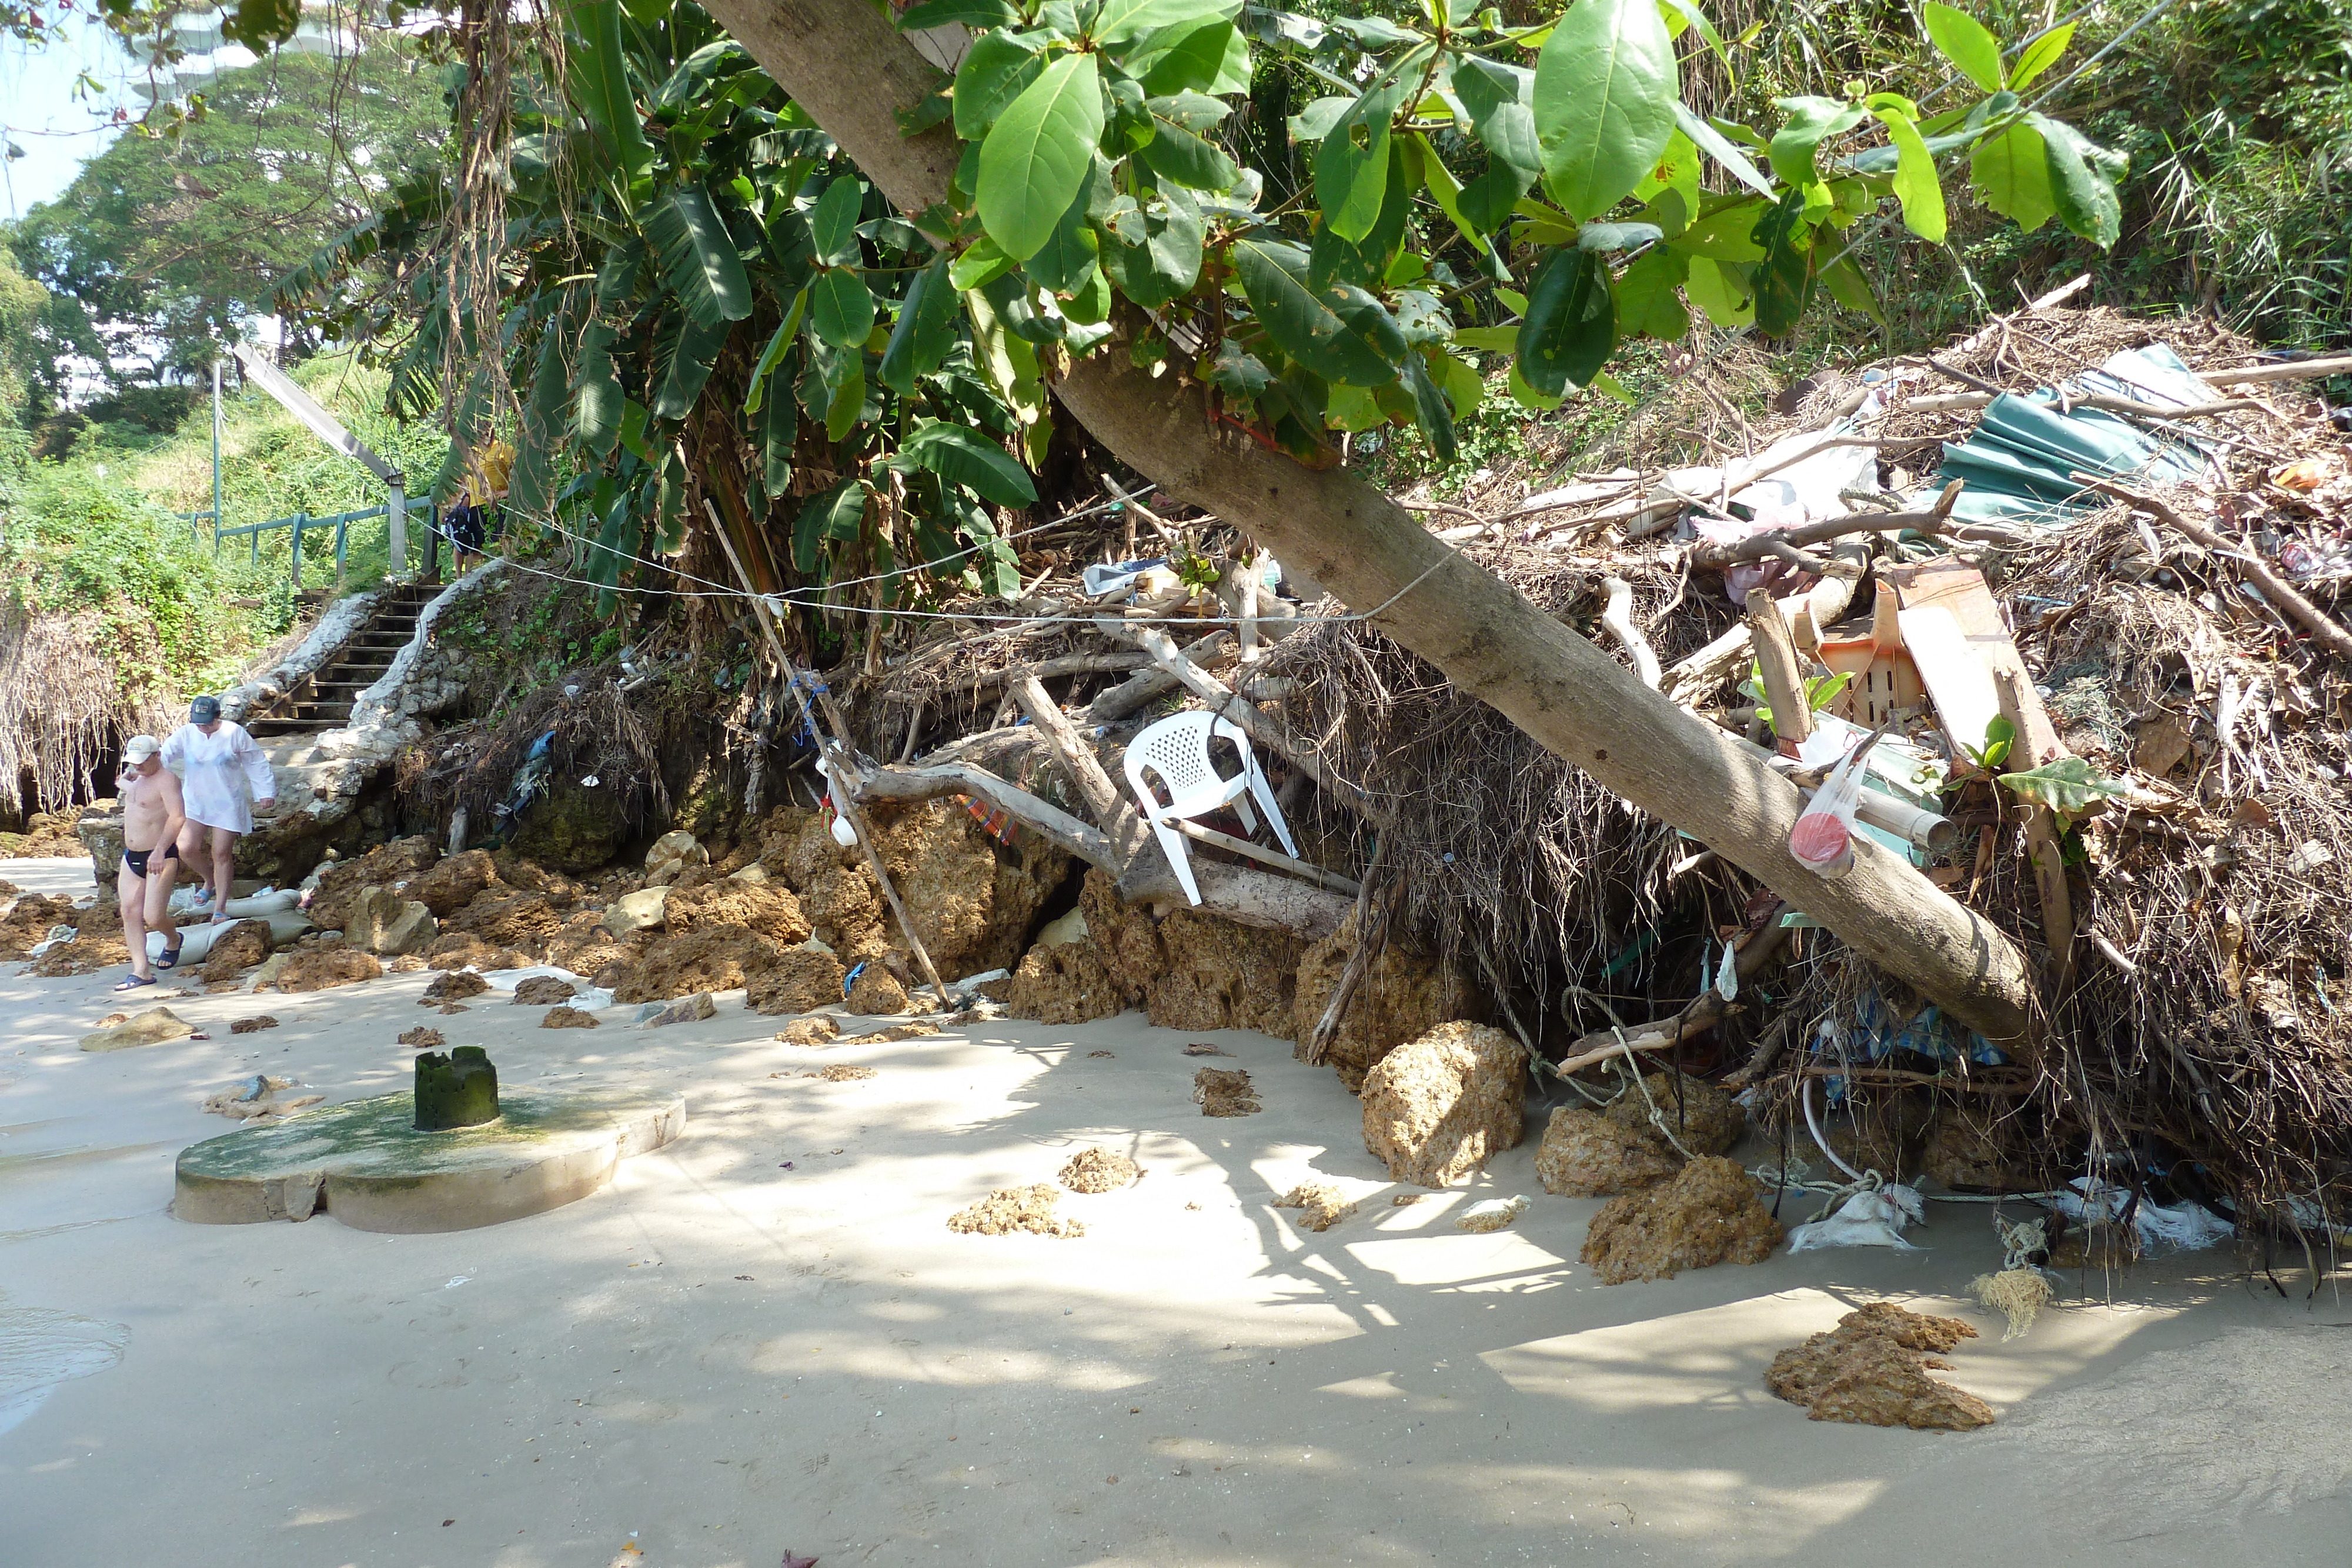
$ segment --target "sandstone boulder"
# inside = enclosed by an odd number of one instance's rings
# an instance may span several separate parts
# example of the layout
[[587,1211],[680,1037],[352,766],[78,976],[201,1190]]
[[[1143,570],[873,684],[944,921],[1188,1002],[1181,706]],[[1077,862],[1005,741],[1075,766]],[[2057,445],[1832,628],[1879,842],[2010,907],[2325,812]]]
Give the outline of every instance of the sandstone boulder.
[[1671,1179],[1612,1198],[1594,1218],[1580,1256],[1603,1285],[1669,1278],[1684,1270],[1709,1267],[1727,1261],[1755,1265],[1769,1255],[1784,1232],[1761,1202],[1756,1183],[1736,1161],[1706,1155],[1691,1162]]
[[564,925],[564,919],[545,893],[516,891],[501,885],[486,889],[442,924],[444,931],[475,935],[494,946],[535,954]]
[[234,981],[247,969],[265,962],[275,949],[270,923],[261,919],[245,919],[229,925],[216,936],[198,973],[207,982]]
[[1005,987],[1003,1000],[1008,1015],[1056,1026],[1066,1026],[1115,1016],[1126,1009],[1127,1000],[1098,948],[1082,939],[1054,946],[1041,944],[1029,951]]
[[1364,1136],[1369,1151],[1385,1162],[1393,1179],[1440,1188],[1474,1174],[1495,1154],[1517,1145],[1522,1137],[1526,1052],[1512,1038],[1486,1026],[1458,1020],[1444,1023],[1389,1053],[1366,1074],[1361,1092]]
[[840,1024],[830,1015],[817,1015],[796,1019],[775,1035],[776,1040],[784,1043],[801,1046],[820,1046],[831,1043],[840,1035]]
[[164,1007],[155,1007],[118,1024],[82,1036],[79,1050],[89,1052],[108,1052],[187,1038],[195,1032],[194,1027]]
[[1307,945],[1296,936],[1236,925],[1186,907],[1156,921],[1148,909],[1129,906],[1120,900],[1110,878],[1097,869],[1087,871],[1079,899],[1090,939],[1102,956],[1111,978],[1129,1005],[1143,1005],[1154,1025],[1190,1030],[1245,1029],[1286,1038],[1292,1033],[1297,969]]
[[408,895],[425,904],[436,917],[444,920],[462,910],[479,894],[500,881],[490,853],[477,848],[448,856],[436,863],[405,890]]
[[390,887],[363,889],[347,906],[344,929],[347,944],[382,957],[423,952],[439,936],[438,925],[430,909],[422,902],[406,899]]
[[1565,1106],[1554,1109],[1536,1157],[1536,1171],[1547,1193],[1585,1198],[1612,1197],[1672,1177],[1682,1164],[1668,1146],[1646,1130],[1627,1126],[1591,1110]]
[[782,953],[773,964],[748,978],[747,1003],[755,1011],[764,1015],[802,1014],[843,1002],[844,967],[831,954],[816,947],[797,947]]
[[716,1004],[709,992],[698,992],[645,1012],[640,1020],[641,1026],[646,1028],[665,1027],[678,1023],[706,1020],[717,1015]]
[[1694,1156],[1727,1155],[1745,1131],[1745,1111],[1731,1095],[1715,1084],[1685,1075],[1659,1071],[1644,1078],[1642,1089],[1631,1088],[1606,1113],[1612,1122],[1656,1134],[1658,1124],[1652,1122],[1653,1108],[1665,1129]]
[[[1326,1058],[1349,1090],[1360,1092],[1366,1073],[1397,1046],[1428,1032],[1440,1023],[1470,1016],[1475,1001],[1474,988],[1464,983],[1458,969],[1443,964],[1405,939],[1391,935],[1370,961],[1327,1046]],[[1338,932],[1306,947],[1297,965],[1289,1035],[1303,1051],[1358,946],[1356,915],[1351,911]]]
[[602,923],[607,932],[616,936],[662,925],[670,892],[667,886],[646,887],[614,900],[607,906]]
[[1779,1353],[1767,1374],[1766,1385],[1777,1396],[1808,1407],[1811,1418],[1922,1429],[1967,1430],[1993,1423],[1995,1412],[1979,1397],[1927,1375],[1928,1369],[1948,1369],[1942,1354],[1977,1332],[1960,1320],[1915,1313],[1880,1301],[1846,1313],[1835,1329],[1812,1335],[1804,1344]]

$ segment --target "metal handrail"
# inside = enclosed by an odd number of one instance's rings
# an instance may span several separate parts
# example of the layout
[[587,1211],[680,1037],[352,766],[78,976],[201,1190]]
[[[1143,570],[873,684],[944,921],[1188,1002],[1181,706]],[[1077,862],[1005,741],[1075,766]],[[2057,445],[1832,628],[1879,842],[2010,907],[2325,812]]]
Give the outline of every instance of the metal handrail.
[[[303,511],[292,516],[230,528],[221,528],[217,516],[210,511],[177,514],[192,523],[209,517],[213,521],[213,545],[217,556],[225,540],[239,537],[248,538],[250,561],[257,564],[259,537],[265,532],[284,528],[292,531],[290,578],[298,592],[301,587],[302,534],[309,529],[332,527],[335,538],[334,559],[337,581],[344,576],[350,526],[379,517],[389,518],[391,507],[380,505],[317,517]],[[439,507],[418,508],[412,507],[407,510],[424,509],[427,525],[425,539],[433,538],[440,522]]]

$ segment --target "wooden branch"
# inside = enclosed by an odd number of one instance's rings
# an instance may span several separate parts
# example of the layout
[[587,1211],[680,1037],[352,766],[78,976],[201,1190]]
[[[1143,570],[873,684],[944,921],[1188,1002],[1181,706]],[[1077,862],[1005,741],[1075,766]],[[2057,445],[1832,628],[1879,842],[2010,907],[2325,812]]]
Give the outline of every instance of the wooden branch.
[[1916,512],[1863,512],[1755,535],[1729,544],[1697,543],[1689,557],[1693,567],[1718,569],[1770,554],[1776,542],[1796,547],[1830,542],[1854,533],[1885,533],[1908,528],[1961,538],[1980,535],[2007,542],[2016,537],[2003,530],[1985,530],[1948,524],[1949,514],[1965,483],[1956,479],[1948,484],[1932,509]]
[[[1743,1010],[1711,987],[1674,1017],[1633,1027],[1629,1030],[1599,1031],[1581,1037],[1552,1069],[1561,1078],[1615,1057],[1675,1048],[1684,1040]],[[1769,915],[1764,926],[1748,937],[1734,960],[1735,974],[1743,982],[1778,958],[1790,933],[1779,922],[1785,904]]]
[[1150,666],[1150,657],[1131,653],[1109,652],[1057,656],[1025,665],[1016,665],[979,674],[967,683],[956,683],[963,689],[977,693],[1024,676],[1046,679],[1070,674],[1126,673]]
[[1654,690],[1660,685],[1662,668],[1654,648],[1632,619],[1632,587],[1625,580],[1612,576],[1602,580],[1607,600],[1600,622],[1626,651],[1643,684]]
[[1773,733],[1781,739],[1800,746],[1811,735],[1811,711],[1788,621],[1784,618],[1769,590],[1761,587],[1748,591],[1746,604],[1752,644],[1772,716]]
[[1356,940],[1339,979],[1309,1034],[1297,1043],[1293,1055],[1311,1066],[1325,1063],[1342,1019],[1386,939],[1390,904],[1374,901],[1374,889],[1379,886],[1387,835],[1378,837],[1352,909]]
[[[2024,841],[2042,915],[2045,940],[2052,956],[2054,980],[2062,990],[2074,968],[2074,920],[2068,880],[2053,814],[2046,805],[2026,800],[2023,822]],[[1997,667],[1992,672],[2002,714],[2018,737],[2027,735],[2028,693],[2025,675],[2014,667]],[[2036,765],[2031,757],[2011,753],[2010,771],[2029,770]]]
[[2322,643],[2339,657],[2352,662],[2352,632],[2326,614],[2254,554],[2205,526],[2189,519],[2159,499],[2077,471],[2070,477],[2091,489],[2127,504],[2203,547],[2226,558],[2253,582],[2271,601],[2305,626]]
[[[2215,389],[2352,374],[2352,356],[2297,361],[2229,371],[2197,372],[2199,379]],[[1944,412],[1983,408],[1991,401],[1992,394],[1979,392],[1917,396],[1906,400],[1901,406],[1909,412]],[[2229,403],[2208,403],[2190,409],[2168,409],[2153,404],[2123,412],[2149,412],[2169,419],[2231,411],[2239,406],[2252,406],[2234,400]],[[2123,402],[2110,399],[2098,402],[2087,398],[2074,400],[2074,406],[2095,406]]]
[[[1097,727],[1113,723],[1157,698],[1179,688],[1181,683],[1175,675],[1159,665],[1146,653],[1142,671],[1125,682],[1097,695],[1083,713],[1084,723]],[[1226,633],[1219,629],[1182,648],[1182,658],[1195,665],[1206,662]]]
[[1122,816],[1133,818],[1132,810],[1121,810],[1127,803],[1092,750],[1078,735],[1065,714],[1034,676],[1024,674],[1010,683],[1010,693],[1036,727],[1066,773],[1070,776],[1097,825],[1116,836]]
[[2085,272],[2039,297],[2029,299],[2020,310],[1997,317],[1949,350],[1953,355],[1966,355],[1975,351],[1991,340],[2006,323],[2025,316],[2032,316],[2059,304],[2087,288],[2093,280],[2091,275]]
[[[1713,642],[1665,670],[1660,690],[1677,702],[1689,702],[1696,695],[1711,691],[1749,662],[1752,639],[1748,624],[1743,620]],[[1792,618],[1801,610],[1809,611],[1816,626],[1830,626],[1845,615],[1869,559],[1866,549],[1857,544],[1839,547],[1829,571],[1806,592],[1778,601],[1783,618]]]
[[1170,824],[1181,833],[1196,841],[1293,872],[1324,886],[1352,896],[1361,891],[1359,883],[1339,874],[1244,840],[1213,830],[1187,819],[1174,819]]
[[859,783],[860,796],[894,800],[921,800],[962,792],[989,801],[1062,849],[1117,875],[1127,863],[1111,836],[977,767],[950,763],[878,768],[866,774]]

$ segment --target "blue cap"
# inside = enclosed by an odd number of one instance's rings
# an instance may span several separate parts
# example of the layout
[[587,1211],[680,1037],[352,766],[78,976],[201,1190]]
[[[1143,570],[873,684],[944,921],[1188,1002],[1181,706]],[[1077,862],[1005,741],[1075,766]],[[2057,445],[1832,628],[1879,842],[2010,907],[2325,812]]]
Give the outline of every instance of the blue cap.
[[217,697],[211,695],[201,695],[193,700],[190,710],[190,722],[201,726],[217,721],[220,716],[220,703]]

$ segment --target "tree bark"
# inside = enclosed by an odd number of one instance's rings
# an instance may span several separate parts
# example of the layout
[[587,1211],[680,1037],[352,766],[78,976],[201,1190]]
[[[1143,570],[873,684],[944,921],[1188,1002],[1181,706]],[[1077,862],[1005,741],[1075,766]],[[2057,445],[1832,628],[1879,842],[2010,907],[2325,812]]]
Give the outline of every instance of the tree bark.
[[[1063,405],[1118,456],[1168,491],[1249,533],[1553,751],[1637,806],[1698,838],[1832,930],[1864,956],[1935,999],[1963,1022],[2002,1042],[2023,1041],[2032,1026],[2032,981],[2021,955],[1998,928],[1935,887],[1905,860],[1865,841],[1856,843],[1853,872],[1832,883],[1816,877],[1790,854],[1786,838],[1799,813],[1799,793],[1713,727],[1691,716],[1499,580],[1433,538],[1410,514],[1342,469],[1313,471],[1213,421],[1201,390],[1177,371],[1151,377],[1116,343],[1072,366],[1057,386]],[[946,126],[902,138],[892,117],[936,86],[939,74],[864,0],[709,0],[709,9],[900,208],[917,212],[944,199],[961,149]]]

